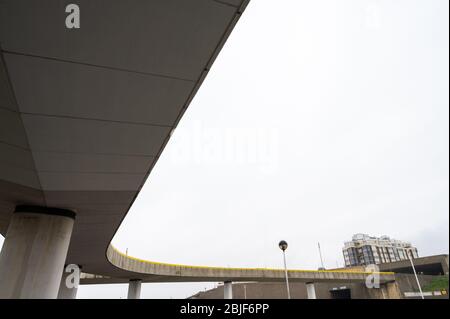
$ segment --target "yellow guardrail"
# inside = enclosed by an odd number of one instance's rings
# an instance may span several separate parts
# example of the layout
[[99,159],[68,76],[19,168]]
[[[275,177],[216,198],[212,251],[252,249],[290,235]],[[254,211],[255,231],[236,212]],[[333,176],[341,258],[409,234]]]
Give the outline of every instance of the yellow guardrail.
[[[110,244],[111,248],[117,253],[123,257],[139,262],[152,265],[157,265],[161,266],[174,267],[196,269],[224,270],[231,271],[277,271],[284,272],[284,269],[264,268],[246,268],[226,267],[206,266],[188,265],[167,263],[151,261],[138,258],[123,253]],[[374,273],[382,275],[394,275],[394,272],[369,272],[349,270],[305,270],[291,269],[287,272],[300,272],[323,273],[339,273],[362,274],[374,274]]]

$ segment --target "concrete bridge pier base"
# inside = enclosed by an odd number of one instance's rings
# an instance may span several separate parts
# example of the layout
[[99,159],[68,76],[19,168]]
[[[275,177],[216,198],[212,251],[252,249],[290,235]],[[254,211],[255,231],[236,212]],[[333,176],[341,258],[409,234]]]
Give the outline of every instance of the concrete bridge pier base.
[[227,281],[225,282],[224,283],[224,299],[233,299],[232,287],[232,283],[231,281]]
[[128,290],[128,294],[127,298],[130,299],[140,299],[141,291],[142,280],[134,279],[135,280],[130,280]]
[[307,297],[309,299],[317,299],[316,294],[315,287],[314,283],[306,283]]
[[54,208],[30,206],[17,206],[9,225],[0,256],[0,299],[57,299],[62,273],[66,259],[76,213],[66,210]]

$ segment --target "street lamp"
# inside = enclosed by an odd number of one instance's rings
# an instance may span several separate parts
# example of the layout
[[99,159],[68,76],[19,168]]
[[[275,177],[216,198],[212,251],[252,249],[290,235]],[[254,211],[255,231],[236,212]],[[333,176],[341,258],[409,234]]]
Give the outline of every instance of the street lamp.
[[420,283],[417,275],[415,267],[413,261],[412,250],[407,250],[407,254],[409,258],[413,271],[421,296],[422,299],[425,299]]
[[283,240],[279,242],[279,248],[282,250],[283,254],[284,267],[285,271],[286,285],[287,289],[288,299],[291,299],[289,284],[288,277],[287,266],[286,261],[286,257],[285,252],[288,246],[287,242]]

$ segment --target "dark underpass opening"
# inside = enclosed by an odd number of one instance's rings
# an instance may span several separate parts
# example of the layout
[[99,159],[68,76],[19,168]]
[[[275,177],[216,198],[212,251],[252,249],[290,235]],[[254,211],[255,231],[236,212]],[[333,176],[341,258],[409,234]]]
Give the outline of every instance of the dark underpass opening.
[[334,299],[351,299],[351,290],[346,288],[347,289],[344,289],[330,290],[331,298]]

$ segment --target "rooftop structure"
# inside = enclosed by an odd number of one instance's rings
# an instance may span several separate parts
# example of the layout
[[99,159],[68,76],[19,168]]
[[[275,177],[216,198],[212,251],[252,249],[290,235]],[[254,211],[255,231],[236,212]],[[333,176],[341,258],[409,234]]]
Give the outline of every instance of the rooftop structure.
[[393,239],[387,236],[375,237],[359,233],[352,236],[352,241],[346,242],[343,249],[343,253],[346,267],[363,266],[373,264],[379,264],[404,260],[408,260],[408,253],[413,258],[419,258],[417,248],[413,247],[410,242]]

